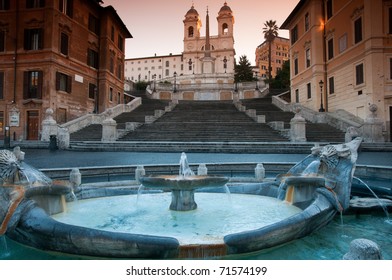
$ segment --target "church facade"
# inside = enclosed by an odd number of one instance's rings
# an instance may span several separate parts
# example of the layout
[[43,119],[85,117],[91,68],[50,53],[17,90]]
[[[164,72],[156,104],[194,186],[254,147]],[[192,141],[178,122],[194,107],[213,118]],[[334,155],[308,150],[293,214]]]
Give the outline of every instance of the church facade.
[[201,29],[203,25],[200,15],[193,5],[185,15],[183,20],[184,28],[183,40],[184,48],[182,54],[172,54],[161,56],[156,55],[149,57],[126,59],[125,64],[125,78],[133,82],[144,81],[148,82],[154,79],[159,80],[172,80],[175,75],[178,77],[189,75],[214,74],[229,74],[234,75],[235,56],[234,41],[234,15],[226,1],[221,8],[216,19],[218,24],[218,30],[217,35],[210,35],[209,22],[209,11],[207,10],[205,19],[205,36],[201,36]]
[[209,19],[209,12],[207,9],[206,20],[206,36],[200,36],[200,31],[202,24],[199,14],[193,6],[187,13],[184,20],[184,49],[183,53],[184,63],[188,66],[184,68],[184,74],[201,74],[224,73],[234,74],[235,57],[234,40],[234,16],[232,11],[225,1],[217,16],[218,30],[218,34],[214,36],[210,36]]

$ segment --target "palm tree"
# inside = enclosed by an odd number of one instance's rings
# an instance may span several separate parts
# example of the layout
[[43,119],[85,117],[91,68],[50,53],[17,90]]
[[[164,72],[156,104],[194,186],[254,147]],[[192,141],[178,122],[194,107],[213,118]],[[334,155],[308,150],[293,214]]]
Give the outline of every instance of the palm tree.
[[265,40],[267,41],[269,45],[268,64],[268,77],[269,83],[272,79],[272,68],[271,64],[272,56],[272,44],[274,40],[278,35],[278,31],[279,27],[276,25],[276,21],[274,20],[269,20],[264,23],[263,31]]

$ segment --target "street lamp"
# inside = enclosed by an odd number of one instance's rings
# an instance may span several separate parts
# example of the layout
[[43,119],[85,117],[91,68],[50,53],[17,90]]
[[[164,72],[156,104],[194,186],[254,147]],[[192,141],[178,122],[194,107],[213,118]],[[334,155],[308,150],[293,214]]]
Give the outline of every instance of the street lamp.
[[153,76],[153,92],[156,92],[156,74],[153,74],[152,78]]
[[226,55],[223,60],[224,66],[223,64],[225,71],[226,74],[227,64],[228,59],[227,61]]
[[177,74],[178,73],[174,72],[174,86],[173,93],[176,93],[177,92],[176,85],[176,80]]
[[323,80],[321,80],[319,81],[320,91],[321,100],[320,103],[320,107],[319,112],[325,112],[325,110],[323,106],[323,87],[324,83]]
[[191,59],[191,57],[188,62],[189,67],[189,71],[192,70],[193,70],[192,63],[193,63]]

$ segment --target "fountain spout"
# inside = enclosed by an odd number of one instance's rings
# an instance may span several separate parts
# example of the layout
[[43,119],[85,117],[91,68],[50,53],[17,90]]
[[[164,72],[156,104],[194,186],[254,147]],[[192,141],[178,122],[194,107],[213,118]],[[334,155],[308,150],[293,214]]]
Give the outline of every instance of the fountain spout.
[[172,202],[171,200],[170,210],[179,211],[188,211],[195,210],[197,207],[194,197],[194,193],[197,189],[204,188],[224,187],[228,181],[228,178],[219,176],[210,176],[202,175],[204,176],[195,175],[193,171],[190,168],[187,159],[186,154],[182,152],[180,159],[179,175],[172,176],[168,175],[158,176],[145,176],[140,178],[141,184],[146,188],[162,190],[169,190],[172,194]]
[[281,182],[278,192],[278,198],[282,200],[284,199],[289,202],[298,205],[301,203],[306,203],[311,200],[315,192],[319,192],[323,193],[335,208],[340,212],[348,209],[351,189],[351,183],[357,157],[357,150],[362,140],[361,138],[357,138],[348,143],[337,145],[328,145],[324,147],[319,147],[312,149],[312,154],[293,167]]
[[184,177],[196,175],[194,173],[189,166],[189,165],[186,154],[184,152],[181,154],[180,161],[179,175]]

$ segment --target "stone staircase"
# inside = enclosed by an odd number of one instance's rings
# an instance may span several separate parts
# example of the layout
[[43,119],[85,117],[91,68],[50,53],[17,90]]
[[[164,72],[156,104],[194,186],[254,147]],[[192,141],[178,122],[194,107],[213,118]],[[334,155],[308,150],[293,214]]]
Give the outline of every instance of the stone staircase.
[[[121,114],[113,119],[117,122],[117,129],[121,130],[125,130],[127,121],[128,122],[138,123],[140,125],[145,122],[145,117],[150,115],[154,115],[155,110],[163,110],[170,103],[167,101],[157,100],[151,99],[146,97],[145,91],[133,91],[131,94],[136,97],[142,97],[142,104],[131,112]],[[70,137],[70,141],[101,141],[102,137],[102,124],[93,124],[71,134]]]
[[[116,117],[117,129],[124,131],[116,142],[110,143],[102,143],[102,125],[98,124],[91,125],[81,130],[71,134],[71,149],[153,151],[165,150],[172,151],[180,150],[184,151],[245,152],[267,152],[271,149],[282,152],[306,150],[315,142],[335,143],[344,142],[344,133],[329,125],[306,122],[306,135],[308,143],[302,143],[300,147],[298,143],[291,143],[286,134],[272,128],[270,124],[274,122],[282,122],[286,131],[290,128],[290,122],[294,115],[290,112],[284,112],[272,104],[271,97],[247,100],[241,100],[242,105],[249,109],[257,110],[257,115],[264,115],[266,123],[258,123],[244,112],[239,111],[232,101],[179,101],[172,111],[167,111],[162,116],[151,122],[146,122],[146,116],[153,116],[157,109],[165,112],[165,107],[169,105],[169,101],[156,100],[147,98],[144,92],[131,93],[142,98],[142,104],[132,112],[122,114]],[[127,123],[139,123],[137,129],[128,131],[124,130]],[[275,142],[281,142],[280,148],[266,144]]]
[[[241,100],[242,105],[243,105],[248,109],[255,109],[258,115],[265,115],[266,123],[276,122],[278,121],[284,123],[284,128],[289,130],[290,126],[290,120],[294,117],[294,113],[290,112],[284,112],[274,105],[271,98],[265,97],[266,98],[261,98],[245,100]],[[306,138],[308,142],[318,142],[339,143],[344,142],[345,138],[345,133],[335,128],[330,125],[323,123],[312,123],[308,121],[306,124]]]
[[70,141],[101,141],[102,137],[102,125],[100,124],[92,124],[82,129],[70,134]]
[[129,133],[120,139],[120,141],[171,141],[190,142],[194,141],[213,142],[274,142],[287,141],[289,140],[281,135],[266,124],[257,123],[245,114],[237,110],[232,101],[179,101],[179,104],[170,112],[166,112],[163,116],[153,123],[149,124],[145,124],[138,129]]
[[255,109],[258,115],[265,115],[266,123],[274,122],[276,121],[280,121],[284,122],[284,127],[289,130],[290,126],[290,122],[294,115],[292,112],[285,112],[279,109],[279,108],[272,104],[272,98],[268,97],[263,98],[251,99],[241,100],[242,105],[243,105],[248,109]]
[[142,105],[137,108],[131,112],[122,114],[113,119],[117,122],[117,129],[124,129],[126,122],[145,123],[145,116],[153,116],[156,110],[164,110],[166,106],[170,103],[167,101],[152,99],[145,97],[145,91],[139,92],[141,91],[137,91],[132,93],[134,96],[142,98]]

